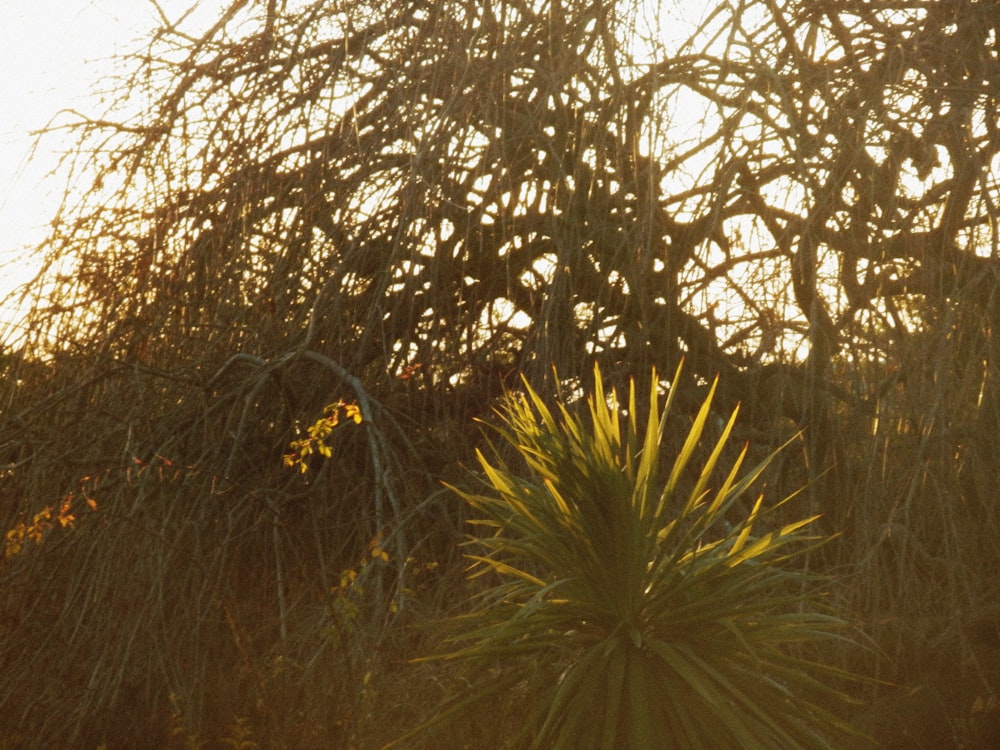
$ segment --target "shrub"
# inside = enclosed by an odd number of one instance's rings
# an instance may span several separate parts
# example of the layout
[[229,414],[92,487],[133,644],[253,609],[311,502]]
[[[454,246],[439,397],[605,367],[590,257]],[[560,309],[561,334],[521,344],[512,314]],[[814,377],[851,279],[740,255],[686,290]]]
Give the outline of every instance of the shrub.
[[806,656],[802,644],[843,637],[843,622],[822,609],[818,581],[796,562],[820,540],[804,531],[814,518],[778,525],[772,506],[745,497],[774,455],[741,474],[746,448],[724,473],[719,465],[736,417],[734,411],[700,467],[692,460],[709,427],[714,383],[670,468],[660,466],[665,429],[675,387],[661,411],[656,373],[652,376],[648,412],[642,420],[634,382],[624,412],[613,389],[606,397],[599,370],[595,372],[595,389],[583,418],[562,403],[553,411],[525,382],[525,393],[507,396],[497,433],[526,465],[526,479],[495,449],[491,458],[478,454],[490,491],[482,495],[456,490],[482,517],[475,522],[484,533],[473,540],[471,575],[492,581],[472,611],[450,620],[444,648],[429,659],[469,666],[471,684],[404,740],[468,719],[489,704],[494,716],[516,710],[520,729],[507,739],[510,746],[552,749],[644,748],[809,748],[826,746],[825,731],[840,727],[835,716],[817,704],[839,695],[827,685],[837,673]]

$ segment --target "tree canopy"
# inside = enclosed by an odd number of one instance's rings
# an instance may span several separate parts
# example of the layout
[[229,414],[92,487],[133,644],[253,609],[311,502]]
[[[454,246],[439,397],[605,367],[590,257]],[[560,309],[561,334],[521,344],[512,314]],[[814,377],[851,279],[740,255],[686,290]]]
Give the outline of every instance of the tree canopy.
[[[414,591],[417,565],[448,556],[464,516],[437,484],[456,480],[498,395],[522,374],[538,389],[587,384],[596,361],[610,383],[684,363],[693,391],[720,375],[720,406],[743,405],[746,438],[768,451],[800,430],[801,460],[772,482],[800,486],[844,542],[827,565],[859,575],[842,596],[862,622],[884,616],[943,617],[934,600],[969,613],[997,592],[983,572],[1000,561],[981,542],[1000,527],[993,491],[1000,468],[992,443],[1000,425],[997,325],[1000,7],[995,0],[868,1],[738,0],[706,4],[699,19],[681,22],[682,4],[600,0],[401,0],[234,0],[208,30],[166,18],[112,88],[119,99],[76,124],[81,144],[65,164],[72,183],[40,253],[46,266],[25,293],[36,300],[24,320],[6,329],[0,421],[0,515],[12,529],[69,497],[78,525],[3,563],[0,714],[25,716],[51,738],[106,731],[125,696],[155,704],[169,691],[193,726],[218,702],[250,694],[263,714],[280,707],[273,695],[332,694],[323,672],[344,659],[358,681],[374,670],[364,650],[392,632],[402,592]],[[337,431],[332,458],[301,476],[280,463],[292,440],[338,398],[357,403],[363,422]],[[330,626],[329,594],[361,554],[377,549],[388,557],[352,620],[368,618],[379,627]],[[362,732],[340,698],[307,701],[308,725]],[[53,671],[23,645],[44,633],[75,657]],[[232,695],[198,686],[222,664],[245,671]],[[883,647],[902,652],[907,634],[879,632]],[[23,689],[25,682],[53,691],[47,704]],[[54,580],[46,597],[35,596],[41,576]]]

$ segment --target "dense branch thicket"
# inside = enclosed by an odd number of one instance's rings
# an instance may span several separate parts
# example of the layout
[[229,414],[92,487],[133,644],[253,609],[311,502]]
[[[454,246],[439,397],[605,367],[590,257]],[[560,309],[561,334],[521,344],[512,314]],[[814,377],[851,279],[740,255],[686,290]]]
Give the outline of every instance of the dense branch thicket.
[[[115,87],[122,99],[107,114],[80,122],[72,190],[40,252],[48,262],[29,293],[41,295],[23,322],[6,330],[0,422],[0,516],[8,528],[29,528],[40,509],[69,501],[76,528],[57,528],[0,563],[0,734],[31,743],[129,741],[131,731],[236,732],[216,718],[249,723],[265,744],[303,747],[366,742],[416,708],[371,677],[410,655],[409,621],[446,602],[451,579],[431,587],[421,572],[450,560],[463,515],[437,484],[458,479],[496,396],[522,372],[542,390],[549,379],[585,385],[596,360],[610,382],[679,363],[703,383],[721,373],[721,406],[743,403],[745,436],[766,451],[803,429],[779,486],[808,485],[807,499],[844,538],[823,563],[844,574],[843,603],[905,673],[922,638],[968,657],[977,645],[966,627],[996,594],[996,432],[1000,429],[997,170],[1000,147],[1000,5],[994,0],[870,2],[767,0],[718,3],[681,35],[674,8],[605,0],[433,0],[234,0],[212,28],[199,33],[166,20]],[[339,398],[358,401],[365,421],[337,432],[333,457],[300,476],[280,463],[298,429]],[[386,721],[364,725],[377,699]],[[362,573],[353,589],[343,570]]]

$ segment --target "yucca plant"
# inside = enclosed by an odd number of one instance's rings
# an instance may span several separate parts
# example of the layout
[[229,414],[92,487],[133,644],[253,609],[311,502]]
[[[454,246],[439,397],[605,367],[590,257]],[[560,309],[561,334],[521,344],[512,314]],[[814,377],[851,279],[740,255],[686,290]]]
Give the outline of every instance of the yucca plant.
[[[522,457],[527,469],[523,477],[498,455],[478,457],[492,491],[484,495],[458,491],[482,516],[475,523],[488,534],[474,539],[472,576],[493,575],[495,582],[473,611],[448,623],[456,632],[436,659],[470,663],[473,683],[418,731],[520,705],[512,746],[558,750],[682,748],[686,750],[748,748],[765,750],[826,747],[825,734],[838,720],[814,701],[835,694],[823,681],[837,673],[803,656],[803,642],[842,637],[842,623],[819,606],[816,580],[795,563],[818,540],[804,531],[813,518],[776,526],[772,507],[745,496],[773,456],[741,474],[746,448],[726,471],[719,464],[737,414],[731,416],[700,467],[692,462],[710,421],[713,385],[670,468],[660,473],[665,427],[675,388],[661,411],[656,373],[651,380],[648,414],[641,420],[634,382],[623,414],[616,393],[605,394],[599,370],[595,369],[595,389],[583,419],[561,404],[553,413],[533,389],[507,397],[498,434]],[[732,521],[742,507],[742,520]]]

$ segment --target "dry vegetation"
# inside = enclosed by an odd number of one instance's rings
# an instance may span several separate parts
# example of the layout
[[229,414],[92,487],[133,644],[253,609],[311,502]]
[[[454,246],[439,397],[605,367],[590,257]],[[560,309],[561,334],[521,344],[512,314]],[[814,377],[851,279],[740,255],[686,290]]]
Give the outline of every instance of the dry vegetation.
[[[971,749],[995,710],[998,672],[1000,422],[997,161],[1000,150],[1000,7],[995,0],[912,2],[761,0],[711,4],[683,38],[674,8],[597,0],[537,2],[236,0],[208,31],[165,22],[114,88],[122,97],[108,112],[80,122],[69,197],[40,252],[47,264],[26,294],[39,296],[25,319],[0,333],[0,523],[10,531],[0,569],[0,747],[164,747],[241,740],[263,747],[377,747],[411,726],[458,676],[441,666],[406,666],[434,641],[425,624],[468,599],[459,548],[467,510],[440,482],[463,483],[497,396],[523,372],[539,392],[553,392],[553,366],[566,386],[588,385],[595,360],[610,383],[679,364],[703,384],[720,373],[719,412],[742,402],[741,437],[763,455],[803,430],[767,480],[777,497],[805,484],[796,515],[818,511],[838,538],[809,561],[835,578],[832,601],[877,647],[825,654],[834,665],[936,691],[948,736]],[[363,422],[340,424],[329,438],[332,456],[299,473],[281,463],[292,442],[336,400],[358,405]],[[496,747],[504,726],[489,715],[439,747]],[[703,395],[693,383],[678,404],[696,406]]]

